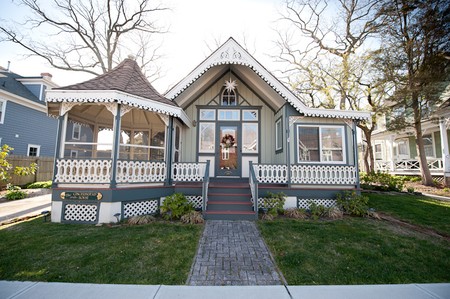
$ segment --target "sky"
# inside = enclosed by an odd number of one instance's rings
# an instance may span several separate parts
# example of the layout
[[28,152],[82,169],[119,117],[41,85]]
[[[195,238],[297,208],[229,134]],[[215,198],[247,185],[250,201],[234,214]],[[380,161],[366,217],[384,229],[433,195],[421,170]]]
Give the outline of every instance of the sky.
[[[217,49],[216,40],[224,42],[231,36],[243,45],[245,39],[250,53],[269,70],[275,71],[278,66],[270,56],[277,53],[274,43],[277,37],[274,29],[282,4],[282,0],[227,0],[223,1],[213,0],[161,0],[162,4],[172,8],[163,21],[169,25],[169,33],[164,34],[161,51],[164,56],[159,62],[165,75],[152,83],[159,92],[163,93],[182,79],[208,56],[212,50]],[[18,46],[6,43],[0,43],[0,66],[7,68],[9,60],[11,71],[23,76],[37,76],[44,71],[53,74],[53,81],[61,86],[77,83],[90,79],[92,75],[63,71],[52,68],[43,59],[22,56],[27,53]],[[11,0],[2,0],[2,9],[0,13],[0,21],[4,22],[12,17],[20,17],[24,10],[11,3]]]

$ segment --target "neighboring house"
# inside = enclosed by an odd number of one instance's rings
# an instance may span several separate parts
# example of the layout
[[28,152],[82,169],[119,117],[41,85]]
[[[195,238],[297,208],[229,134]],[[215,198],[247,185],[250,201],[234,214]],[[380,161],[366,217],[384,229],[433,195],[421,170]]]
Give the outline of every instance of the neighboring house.
[[0,145],[6,144],[15,149],[9,154],[29,156],[42,156],[53,157],[54,155],[57,125],[57,119],[47,116],[47,109],[45,99],[45,91],[58,86],[51,79],[51,74],[44,73],[36,77],[24,77],[0,68]]
[[269,72],[231,37],[167,93],[165,97],[159,94],[145,78],[133,59],[126,59],[112,71],[86,82],[49,91],[47,97],[49,113],[59,117],[59,129],[52,206],[52,221],[83,223],[109,222],[137,215],[157,212],[164,197],[175,192],[183,192],[204,214],[207,219],[256,219],[262,196],[269,192],[284,192],[287,196],[286,207],[308,206],[312,201],[327,205],[331,205],[337,193],[347,190],[359,190],[356,138],[356,122],[368,118],[370,113],[308,108],[285,86]]
[[[416,142],[415,131],[412,126],[399,132],[395,131],[390,131],[386,130],[388,118],[384,116],[377,121],[377,127],[372,136],[372,146],[374,153],[376,171],[386,171],[392,174],[403,175],[420,175],[420,167]],[[444,177],[445,173],[450,173],[448,169],[450,165],[445,157],[448,161],[450,141],[448,137],[450,132],[450,84],[442,95],[442,99],[443,103],[436,109],[429,109],[432,111],[425,114],[422,120],[422,132],[424,140],[426,157],[431,174],[436,177]],[[407,111],[394,111],[392,117],[396,117],[396,115],[407,115]]]

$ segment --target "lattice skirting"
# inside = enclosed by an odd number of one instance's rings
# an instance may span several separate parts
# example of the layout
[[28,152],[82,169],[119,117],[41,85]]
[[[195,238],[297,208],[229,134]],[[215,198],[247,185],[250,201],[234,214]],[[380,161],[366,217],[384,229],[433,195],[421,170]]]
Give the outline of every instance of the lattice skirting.
[[202,209],[203,205],[203,197],[199,195],[195,195],[197,196],[186,196],[186,197],[190,203],[193,203],[195,209]]
[[123,217],[126,218],[142,215],[155,214],[159,209],[158,201],[157,199],[155,200],[149,200],[133,202],[129,202],[123,203]]
[[96,223],[98,218],[98,213],[99,207],[95,204],[66,204],[64,207],[63,221],[68,221]]
[[297,201],[298,208],[309,209],[311,203],[313,202],[317,204],[317,205],[321,205],[327,207],[335,206],[336,204],[336,200],[332,199],[302,199],[298,198]]

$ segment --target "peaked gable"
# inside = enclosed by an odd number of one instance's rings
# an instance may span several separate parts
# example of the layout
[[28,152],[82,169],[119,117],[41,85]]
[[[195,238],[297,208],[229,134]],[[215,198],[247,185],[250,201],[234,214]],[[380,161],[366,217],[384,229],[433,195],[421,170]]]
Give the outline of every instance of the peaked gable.
[[230,37],[227,41],[209,56],[183,79],[166,93],[167,98],[174,100],[192,85],[203,75],[210,69],[216,66],[223,65],[242,65],[249,68],[267,84],[279,95],[287,102],[293,106],[299,112],[306,116],[339,118],[356,119],[368,119],[371,113],[358,111],[350,111],[326,109],[312,108],[308,107],[290,90],[263,66],[238,43],[234,39]]

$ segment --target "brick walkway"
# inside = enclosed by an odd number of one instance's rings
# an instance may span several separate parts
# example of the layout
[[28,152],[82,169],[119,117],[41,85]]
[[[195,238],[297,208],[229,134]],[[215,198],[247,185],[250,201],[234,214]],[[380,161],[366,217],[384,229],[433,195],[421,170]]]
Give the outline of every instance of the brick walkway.
[[278,273],[272,257],[267,247],[261,237],[255,223],[250,221],[238,221],[210,220],[206,222],[198,251],[187,282],[188,285],[200,286],[209,285],[282,285],[285,279]]

